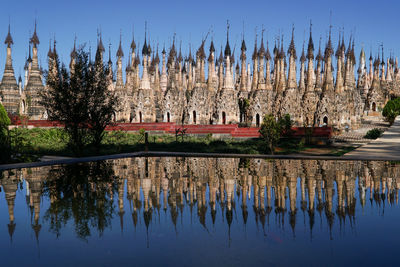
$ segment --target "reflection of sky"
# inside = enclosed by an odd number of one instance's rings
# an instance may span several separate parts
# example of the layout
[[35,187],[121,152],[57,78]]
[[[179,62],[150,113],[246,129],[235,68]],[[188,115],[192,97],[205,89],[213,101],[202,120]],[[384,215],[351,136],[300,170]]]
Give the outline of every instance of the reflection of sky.
[[[348,215],[340,224],[337,213],[337,186],[334,187],[333,211],[335,215],[332,231],[332,241],[324,210],[320,214],[315,210],[314,225],[311,235],[308,211],[301,211],[301,178],[297,182],[297,207],[296,224],[294,234],[289,223],[289,194],[287,190],[286,209],[285,215],[276,214],[273,200],[271,214],[266,217],[265,228],[256,217],[253,207],[254,201],[253,190],[247,202],[248,220],[244,226],[242,214],[242,195],[238,196],[234,190],[235,205],[229,240],[226,213],[227,208],[222,212],[220,203],[216,205],[216,220],[214,226],[210,215],[211,209],[208,201],[209,191],[207,187],[207,207],[205,227],[199,223],[197,212],[197,204],[193,205],[192,215],[188,204],[184,205],[182,215],[178,207],[179,214],[175,228],[171,220],[170,206],[164,213],[162,191],[160,197],[161,211],[154,210],[149,228],[149,244],[147,249],[146,227],[143,217],[143,204],[138,216],[138,222],[135,229],[132,220],[132,211],[129,204],[125,186],[124,199],[124,226],[122,234],[118,212],[118,193],[114,193],[114,202],[115,212],[111,227],[107,228],[100,238],[96,229],[91,229],[92,235],[85,241],[76,237],[75,228],[72,218],[62,229],[59,238],[49,231],[49,224],[43,218],[50,204],[48,196],[42,196],[41,203],[40,223],[42,227],[38,244],[32,230],[30,220],[30,213],[25,198],[25,182],[23,190],[18,189],[15,201],[15,216],[16,230],[10,244],[7,228],[8,220],[8,211],[3,190],[0,194],[0,239],[1,261],[5,266],[14,265],[41,265],[46,264],[69,265],[77,263],[81,265],[123,265],[127,263],[141,265],[160,265],[166,263],[170,265],[229,265],[233,264],[258,265],[264,264],[327,265],[355,265],[368,264],[373,265],[392,264],[398,259],[392,256],[397,252],[396,239],[400,233],[398,222],[400,218],[399,205],[389,204],[385,195],[385,201],[379,204],[375,201],[369,202],[369,188],[366,193],[366,204],[363,209],[360,203],[358,178],[355,183],[354,188],[356,201],[355,220],[350,222]],[[144,200],[143,192],[140,199]]]
[[[391,50],[398,56],[400,37],[397,33],[399,1],[389,0],[375,1],[371,0],[357,1],[340,0],[332,1],[311,0],[303,1],[290,0],[270,1],[255,0],[245,1],[233,0],[211,1],[186,1],[180,0],[126,1],[121,0],[109,1],[102,0],[92,1],[78,1],[21,0],[9,1],[0,10],[0,40],[6,37],[8,20],[10,16],[14,43],[14,63],[16,75],[23,72],[24,61],[27,53],[29,31],[33,31],[35,15],[38,21],[38,33],[40,40],[39,54],[42,64],[47,65],[48,40],[56,35],[60,57],[63,61],[68,63],[75,33],[78,39],[78,43],[91,42],[93,47],[96,43],[96,29],[101,27],[105,47],[111,41],[113,58],[116,52],[121,29],[125,56],[124,65],[127,61],[128,49],[131,39],[132,27],[134,23],[137,45],[143,44],[144,32],[144,20],[148,21],[151,42],[160,43],[160,52],[164,43],[169,47],[174,31],[178,40],[183,40],[183,50],[187,50],[190,41],[193,49],[197,49],[208,30],[213,26],[214,38],[218,54],[221,46],[225,44],[226,19],[231,21],[231,38],[232,50],[236,43],[236,56],[238,56],[244,20],[249,61],[253,50],[255,26],[259,31],[263,23],[267,29],[271,47],[275,37],[280,31],[284,33],[285,51],[289,43],[292,23],[296,25],[296,42],[299,58],[305,30],[307,38],[310,18],[314,22],[314,42],[317,50],[320,37],[324,46],[329,24],[329,15],[332,10],[333,37],[335,49],[339,27],[345,27],[346,40],[351,32],[355,32],[357,56],[363,43],[368,57],[371,46],[375,55],[381,41],[385,44],[387,56]],[[3,72],[5,61],[5,47],[0,46],[0,71]]]

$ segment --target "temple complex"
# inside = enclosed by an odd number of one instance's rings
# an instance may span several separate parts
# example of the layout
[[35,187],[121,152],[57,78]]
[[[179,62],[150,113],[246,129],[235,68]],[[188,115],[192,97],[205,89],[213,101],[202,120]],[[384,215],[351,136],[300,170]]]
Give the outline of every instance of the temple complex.
[[[113,65],[110,51],[108,64],[111,70],[108,76],[110,89],[120,98],[120,109],[115,115],[115,122],[141,123],[174,122],[178,124],[239,124],[259,127],[265,114],[271,113],[277,117],[290,114],[295,126],[331,126],[336,134],[346,129],[357,129],[364,120],[378,117],[387,101],[394,97],[400,96],[400,75],[397,58],[384,58],[383,50],[374,58],[370,55],[368,67],[364,49],[362,47],[357,60],[356,56],[354,36],[345,42],[344,34],[340,34],[337,47],[335,52],[331,29],[324,48],[319,40],[318,51],[314,42],[311,25],[307,44],[303,44],[301,53],[297,52],[294,37],[295,31],[293,26],[290,44],[286,52],[283,37],[277,39],[271,53],[268,41],[257,36],[252,56],[248,58],[246,42],[242,37],[239,59],[235,57],[235,49],[231,49],[228,24],[225,47],[217,51],[213,38],[208,44],[206,35],[193,56],[191,46],[186,57],[182,52],[182,44],[176,44],[175,36],[169,49],[163,48],[160,59],[158,46],[152,47],[146,31],[141,54],[133,37],[128,53],[124,53],[121,37],[116,55],[116,66]],[[46,89],[42,76],[43,71],[38,62],[38,48],[40,44],[35,25],[35,30],[29,42],[29,55],[26,61],[24,83],[20,76],[17,82],[12,63],[12,50],[13,40],[9,29],[5,40],[6,50],[6,63],[0,86],[0,101],[10,114],[23,115],[32,120],[47,120],[47,112],[40,104],[40,92]],[[57,52],[55,44],[48,48],[49,70]],[[105,51],[100,35],[97,50],[103,60]],[[75,43],[71,55],[70,71],[73,72],[76,53]],[[124,81],[123,57],[128,57]]]

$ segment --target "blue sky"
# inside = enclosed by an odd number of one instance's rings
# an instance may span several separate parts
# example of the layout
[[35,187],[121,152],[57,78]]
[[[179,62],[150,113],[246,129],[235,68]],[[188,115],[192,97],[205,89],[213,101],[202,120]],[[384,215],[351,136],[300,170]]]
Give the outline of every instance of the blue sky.
[[[332,11],[333,39],[336,48],[339,28],[344,27],[347,41],[351,31],[355,34],[357,55],[363,44],[368,56],[371,46],[375,55],[382,41],[387,55],[391,50],[397,56],[400,51],[399,17],[400,2],[392,0],[372,1],[337,0],[333,1],[296,1],[292,0],[268,1],[239,1],[235,0],[225,1],[158,0],[148,1],[82,1],[73,0],[65,1],[23,0],[21,1],[10,1],[0,9],[0,39],[2,43],[6,35],[8,22],[10,17],[12,35],[14,40],[13,55],[16,76],[23,72],[23,67],[28,48],[29,33],[33,31],[35,18],[37,18],[38,35],[40,39],[39,55],[42,66],[47,67],[46,57],[50,38],[56,37],[58,51],[62,60],[68,63],[75,33],[79,44],[86,43],[95,46],[97,29],[101,28],[105,47],[111,42],[112,56],[115,63],[115,53],[118,47],[120,31],[122,32],[123,49],[125,53],[124,64],[127,60],[128,50],[132,37],[132,30],[134,25],[136,43],[142,45],[144,36],[144,22],[147,21],[151,43],[159,43],[161,52],[164,43],[168,47],[175,31],[178,42],[182,41],[183,50],[187,50],[190,41],[194,49],[198,48],[202,39],[211,28],[218,53],[226,38],[226,20],[230,20],[231,28],[230,40],[232,49],[235,45],[238,52],[243,29],[243,22],[249,60],[254,44],[256,26],[260,35],[262,24],[266,30],[265,37],[270,40],[270,47],[275,37],[281,31],[284,35],[285,50],[290,40],[291,28],[295,24],[295,40],[299,55],[304,36],[308,39],[309,20],[313,21],[313,34],[316,50],[321,36],[324,44],[329,29],[330,11]],[[0,50],[0,71],[3,72],[5,61],[5,44]]]

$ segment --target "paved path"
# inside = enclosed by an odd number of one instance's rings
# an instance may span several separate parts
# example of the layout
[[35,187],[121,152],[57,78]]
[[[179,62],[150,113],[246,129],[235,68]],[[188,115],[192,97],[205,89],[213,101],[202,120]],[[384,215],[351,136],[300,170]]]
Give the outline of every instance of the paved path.
[[349,143],[355,145],[361,145],[366,144],[371,142],[371,139],[368,139],[364,138],[364,137],[369,130],[376,128],[385,131],[389,128],[389,123],[380,120],[374,121],[376,120],[372,121],[364,122],[360,127],[360,128],[353,130],[349,132],[344,132],[341,134],[332,138],[334,142],[339,143]]
[[400,116],[398,116],[392,126],[385,131],[381,137],[352,151],[342,156],[346,159],[357,159],[361,158],[367,160],[387,160],[400,161]]

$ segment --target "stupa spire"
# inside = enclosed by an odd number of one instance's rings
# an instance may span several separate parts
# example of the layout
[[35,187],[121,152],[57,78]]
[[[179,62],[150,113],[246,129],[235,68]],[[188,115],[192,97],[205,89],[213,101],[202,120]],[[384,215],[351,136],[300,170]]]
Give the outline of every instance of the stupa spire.
[[227,37],[225,49],[224,53],[225,57],[231,56],[231,51],[229,43],[229,27],[230,29],[229,21],[227,21]]
[[11,47],[12,44],[13,46],[13,41],[10,31],[10,24],[9,22],[8,29],[8,33],[5,40],[5,44],[7,44],[7,47]]

